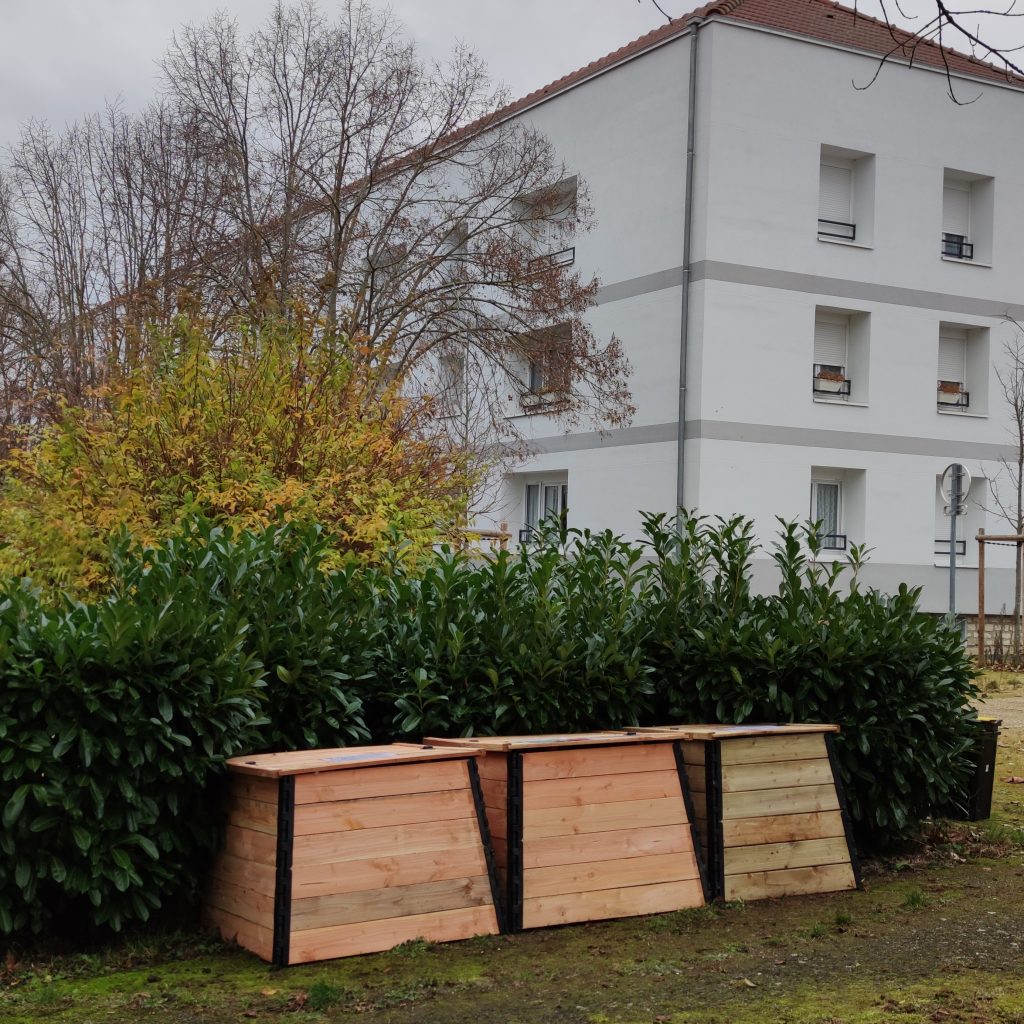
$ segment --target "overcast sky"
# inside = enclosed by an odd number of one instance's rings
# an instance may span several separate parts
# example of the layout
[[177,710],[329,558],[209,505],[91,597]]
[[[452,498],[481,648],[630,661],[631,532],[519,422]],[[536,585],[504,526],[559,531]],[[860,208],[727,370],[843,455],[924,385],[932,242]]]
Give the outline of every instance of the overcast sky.
[[[247,30],[264,19],[274,0],[0,0],[0,150],[15,140],[21,123],[35,116],[58,126],[102,108],[105,101],[120,97],[131,110],[142,106],[155,92],[155,66],[175,28],[186,22],[203,20],[219,8],[228,11]],[[515,95],[522,95],[613,50],[665,21],[649,0],[394,0],[390,6],[426,55],[442,57],[457,39],[467,43],[486,60],[495,79],[506,84]],[[699,5],[695,0],[660,0],[661,7],[674,17]],[[1024,25],[999,24],[989,32],[1005,37],[1024,36]],[[902,0],[902,10],[924,12],[935,9],[931,0]],[[878,0],[864,0],[859,7],[868,13],[878,12]],[[334,0],[321,0],[322,7],[329,12]]]

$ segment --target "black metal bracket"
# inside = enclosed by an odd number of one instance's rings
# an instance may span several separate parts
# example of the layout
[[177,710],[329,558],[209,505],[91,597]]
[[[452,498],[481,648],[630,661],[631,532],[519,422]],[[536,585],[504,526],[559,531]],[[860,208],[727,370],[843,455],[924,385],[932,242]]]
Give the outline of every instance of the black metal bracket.
[[711,895],[712,899],[724,899],[725,891],[725,857],[723,823],[721,740],[714,740],[705,743],[705,788],[707,804],[708,844],[708,861]]
[[507,755],[507,897],[505,917],[508,931],[517,932],[523,929],[523,758],[521,753],[510,751]]
[[281,776],[278,783],[276,867],[272,949],[272,963],[279,967],[287,966],[289,960],[292,890],[292,864],[294,837],[295,777],[291,776]]
[[507,931],[504,903],[495,863],[478,766],[475,757],[467,758],[468,771],[489,882],[499,932],[503,934]]
[[686,773],[682,742],[677,740],[672,745],[683,800],[686,813],[690,826],[690,832],[703,893],[705,902],[710,902],[712,898],[707,864],[704,857],[700,833],[697,825],[693,801]]
[[836,789],[844,831],[849,851],[851,867],[853,872],[857,890],[863,889],[862,878],[857,849],[853,833],[852,822],[846,802],[844,788],[834,748],[834,738],[832,734],[825,733],[825,743]]

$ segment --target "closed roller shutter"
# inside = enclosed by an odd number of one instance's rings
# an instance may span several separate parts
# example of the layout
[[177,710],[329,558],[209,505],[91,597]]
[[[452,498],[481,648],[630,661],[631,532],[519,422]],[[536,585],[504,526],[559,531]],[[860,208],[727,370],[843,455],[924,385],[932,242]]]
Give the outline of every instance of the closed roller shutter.
[[814,363],[829,366],[837,366],[845,369],[847,365],[848,339],[848,319],[840,316],[819,315],[815,319],[814,350]]
[[965,371],[967,335],[966,330],[946,329],[941,330],[939,340],[938,371],[938,379],[964,384],[966,379]]
[[970,232],[970,187],[966,184],[947,184],[943,188],[943,232],[962,236],[968,239]]
[[853,175],[852,166],[827,163],[821,163],[820,175],[819,219],[845,223],[852,223],[852,197]]

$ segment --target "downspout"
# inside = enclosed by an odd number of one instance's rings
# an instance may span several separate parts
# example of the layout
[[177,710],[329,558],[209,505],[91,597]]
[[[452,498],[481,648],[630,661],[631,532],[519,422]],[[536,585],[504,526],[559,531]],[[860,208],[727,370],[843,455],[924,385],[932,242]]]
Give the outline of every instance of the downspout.
[[691,240],[694,185],[695,128],[698,51],[698,30],[705,22],[700,18],[693,18],[690,43],[686,165],[685,177],[681,312],[679,366],[676,511],[684,506],[684,442],[687,388],[689,294],[691,271]]

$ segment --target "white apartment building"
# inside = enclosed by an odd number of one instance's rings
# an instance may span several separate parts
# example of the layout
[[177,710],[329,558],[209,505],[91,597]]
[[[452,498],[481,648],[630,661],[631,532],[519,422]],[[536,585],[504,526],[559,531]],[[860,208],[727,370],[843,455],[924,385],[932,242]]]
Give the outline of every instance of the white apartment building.
[[[1010,419],[996,375],[1006,341],[1016,333],[1005,317],[1024,318],[1024,134],[1024,92],[994,69],[947,50],[949,79],[938,47],[919,48],[912,68],[895,53],[874,77],[894,41],[884,25],[822,0],[726,0],[672,23],[519,102],[514,109],[549,135],[568,165],[587,181],[598,222],[570,254],[584,274],[597,273],[603,284],[591,320],[598,337],[619,336],[634,368],[631,383],[637,414],[629,427],[604,433],[566,433],[540,400],[515,417],[534,454],[502,480],[502,500],[492,522],[506,521],[515,536],[547,511],[565,511],[569,525],[640,535],[640,511],[673,511],[678,501],[704,514],[750,515],[764,541],[776,534],[778,518],[823,520],[829,557],[843,558],[852,543],[872,548],[864,581],[891,590],[903,581],[924,587],[924,607],[940,612],[947,604],[948,525],[937,486],[940,473],[953,460],[966,465],[975,481],[958,545],[960,609],[976,608],[977,529],[1007,533],[987,494],[1004,458],[1014,456]],[[1011,602],[1012,554],[1006,547],[988,549],[988,610]]]

